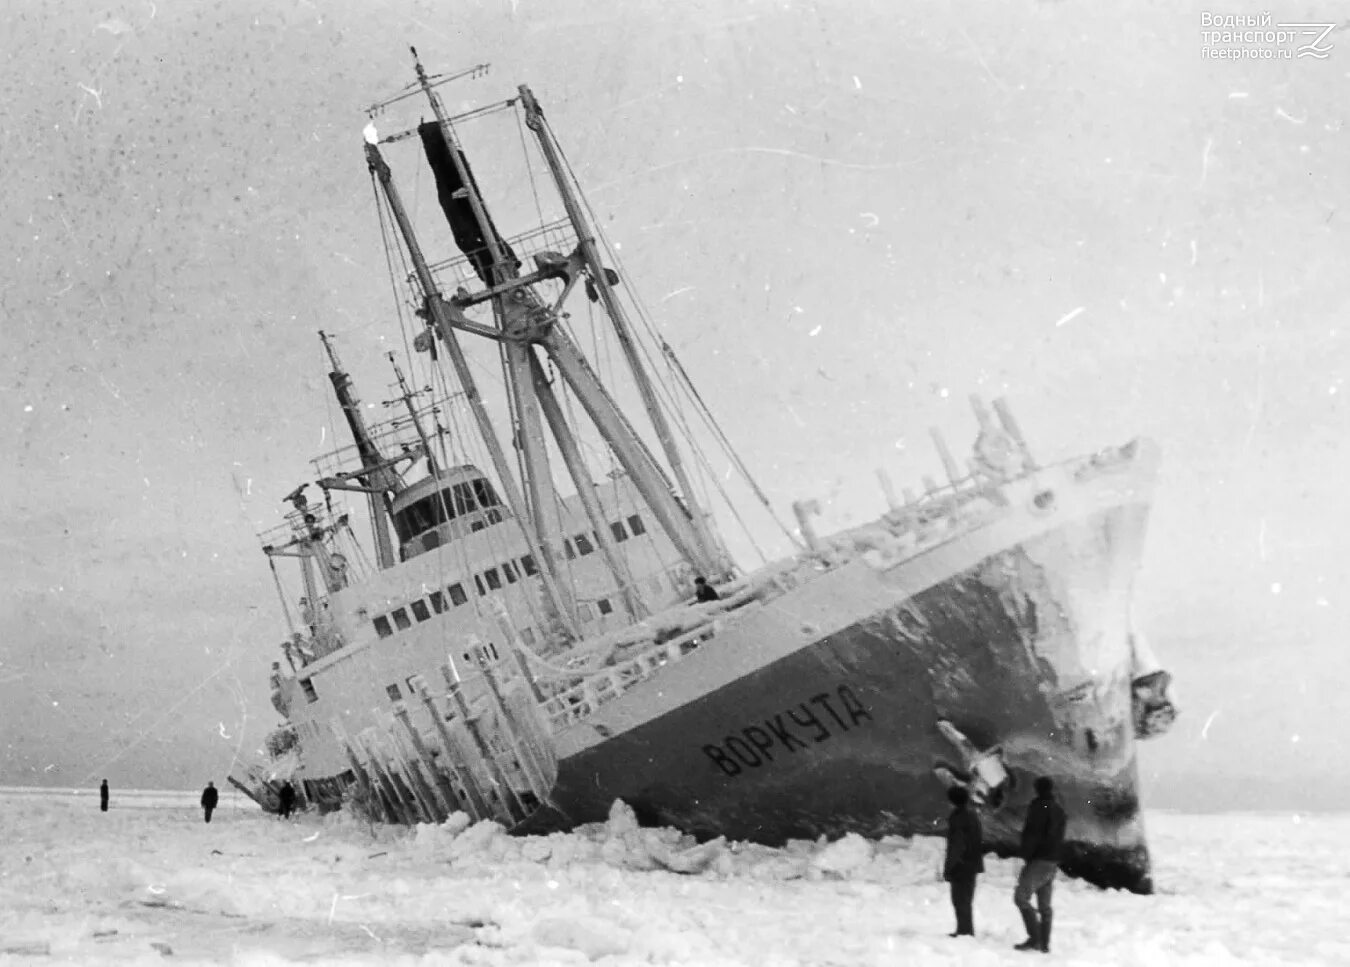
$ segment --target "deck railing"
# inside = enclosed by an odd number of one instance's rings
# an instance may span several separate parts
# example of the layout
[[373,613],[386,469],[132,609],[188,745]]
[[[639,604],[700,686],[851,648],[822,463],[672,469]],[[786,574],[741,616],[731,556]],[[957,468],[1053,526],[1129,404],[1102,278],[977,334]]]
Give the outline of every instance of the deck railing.
[[604,704],[617,698],[668,664],[679,661],[716,635],[714,628],[709,623],[663,643],[651,646],[634,656],[616,663],[588,676],[575,685],[552,695],[543,704],[553,731],[568,727],[588,717]]

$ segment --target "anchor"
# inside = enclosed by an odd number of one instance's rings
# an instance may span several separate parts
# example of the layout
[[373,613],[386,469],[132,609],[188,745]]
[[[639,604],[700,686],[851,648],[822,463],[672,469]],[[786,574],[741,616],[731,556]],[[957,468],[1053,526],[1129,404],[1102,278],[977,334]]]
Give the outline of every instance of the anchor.
[[1132,627],[1129,633],[1132,660],[1131,677],[1131,701],[1134,732],[1137,739],[1148,739],[1168,732],[1179,712],[1171,693],[1172,675],[1162,668],[1144,635]]
[[946,720],[938,720],[937,726],[942,735],[955,747],[961,758],[961,769],[955,769],[944,763],[935,764],[934,772],[946,787],[960,786],[966,789],[975,803],[997,810],[1003,803],[1010,778],[1002,760],[1002,746],[996,746],[981,752],[968,737]]
[[1141,739],[1156,737],[1168,731],[1179,713],[1170,694],[1171,674],[1160,669],[1133,679],[1131,684],[1133,721],[1135,737]]

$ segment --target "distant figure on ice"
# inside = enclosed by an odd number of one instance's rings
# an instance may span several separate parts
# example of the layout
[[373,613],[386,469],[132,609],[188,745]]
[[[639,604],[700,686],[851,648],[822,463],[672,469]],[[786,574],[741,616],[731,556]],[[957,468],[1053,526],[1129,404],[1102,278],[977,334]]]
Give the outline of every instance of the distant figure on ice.
[[204,811],[204,821],[209,824],[211,821],[212,814],[218,803],[218,793],[212,781],[208,781],[206,788],[202,792],[200,803]]
[[103,812],[108,812],[110,791],[107,780],[103,779],[100,786],[100,810]]
[[280,807],[279,812],[279,818],[289,818],[291,814],[296,798],[296,791],[289,781],[285,781],[279,792]]
[[709,585],[704,577],[700,576],[695,579],[696,595],[696,601],[702,603],[720,600],[720,596],[716,590]]
[[[1052,895],[1065,835],[1067,814],[1054,796],[1052,778],[1043,775],[1035,780],[1036,797],[1029,806],[1021,838],[1021,855],[1025,862],[1015,889],[1014,901],[1020,912],[1028,935],[1027,940],[1015,946],[1017,950],[1049,952],[1052,921]],[[1033,892],[1040,917],[1031,902]]]
[[948,789],[947,796],[954,807],[949,817],[947,843],[944,865],[944,878],[950,885],[951,901],[956,915],[956,931],[950,937],[974,936],[973,915],[973,901],[978,873],[984,872],[981,824],[978,815],[969,803],[969,793],[964,787],[954,786]]

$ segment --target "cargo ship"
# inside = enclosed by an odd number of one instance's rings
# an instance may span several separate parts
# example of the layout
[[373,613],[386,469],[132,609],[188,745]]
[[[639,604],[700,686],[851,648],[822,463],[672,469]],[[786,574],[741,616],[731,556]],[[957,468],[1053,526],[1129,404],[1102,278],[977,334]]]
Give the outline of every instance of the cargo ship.
[[[969,457],[959,461],[937,429],[931,434],[945,477],[899,493],[879,470],[879,517],[836,534],[817,533],[818,502],[794,503],[789,556],[749,570],[733,561],[711,507],[717,499],[743,520],[721,465],[735,471],[752,510],[778,518],[644,307],[614,248],[604,238],[540,103],[526,85],[501,101],[452,116],[441,99],[442,86],[485,75],[487,67],[430,75],[413,53],[415,80],[369,112],[364,148],[395,291],[407,374],[391,352],[392,417],[371,421],[332,336],[322,333],[329,379],[352,443],[316,458],[314,479],[287,495],[284,522],[261,538],[290,631],[272,668],[272,700],[286,724],[267,740],[284,769],[256,767],[234,781],[270,808],[283,777],[320,809],[351,803],[376,821],[441,822],[457,811],[532,835],[604,820],[621,799],[642,823],[775,846],[797,838],[942,834],[950,785],[965,785],[982,811],[989,850],[1013,855],[1035,776],[1052,775],[1069,816],[1066,873],[1144,894],[1152,888],[1138,772],[1138,741],[1165,732],[1176,714],[1169,679],[1130,616],[1159,455],[1146,438],[1041,466],[1005,401],[971,398],[975,434]],[[509,201],[491,211],[460,138],[493,124],[517,137],[523,163],[480,166],[485,185]],[[385,153],[399,149],[429,170],[438,203],[434,228],[416,224]],[[385,136],[376,130],[416,97],[426,118]],[[449,236],[455,248],[438,262],[421,239]],[[497,228],[520,221],[533,196],[535,214],[512,235]]]

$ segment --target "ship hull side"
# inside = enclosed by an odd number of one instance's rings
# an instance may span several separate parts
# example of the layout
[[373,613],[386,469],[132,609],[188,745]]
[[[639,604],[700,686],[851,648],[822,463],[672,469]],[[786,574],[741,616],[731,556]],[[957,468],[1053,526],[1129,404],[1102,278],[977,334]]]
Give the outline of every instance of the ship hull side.
[[[594,717],[597,737],[560,755],[558,777],[548,804],[522,826],[521,832],[541,832],[604,819],[615,798],[630,803],[644,822],[675,826],[702,837],[721,835],[768,844],[854,832],[869,836],[941,833],[949,807],[936,768],[944,765],[959,776],[967,764],[936,724],[947,720],[981,749],[999,746],[1012,780],[999,807],[984,810],[986,844],[999,853],[1014,854],[1035,775],[1052,775],[1070,818],[1064,871],[1101,885],[1150,892],[1149,859],[1140,809],[1130,703],[1129,584],[1138,556],[1148,504],[1132,500],[1069,517],[1020,541],[972,554],[968,543],[948,555],[958,567],[910,594],[916,574],[851,568],[820,581],[878,582],[863,595],[876,600],[890,590],[893,601],[754,670],[640,723],[620,709],[610,718],[632,726],[607,734],[603,713]],[[919,563],[930,576],[942,571],[942,551]],[[652,705],[669,705],[670,679]],[[736,648],[737,642],[714,639],[706,649]],[[636,688],[623,701],[640,701]],[[860,589],[837,587],[840,596]]]

